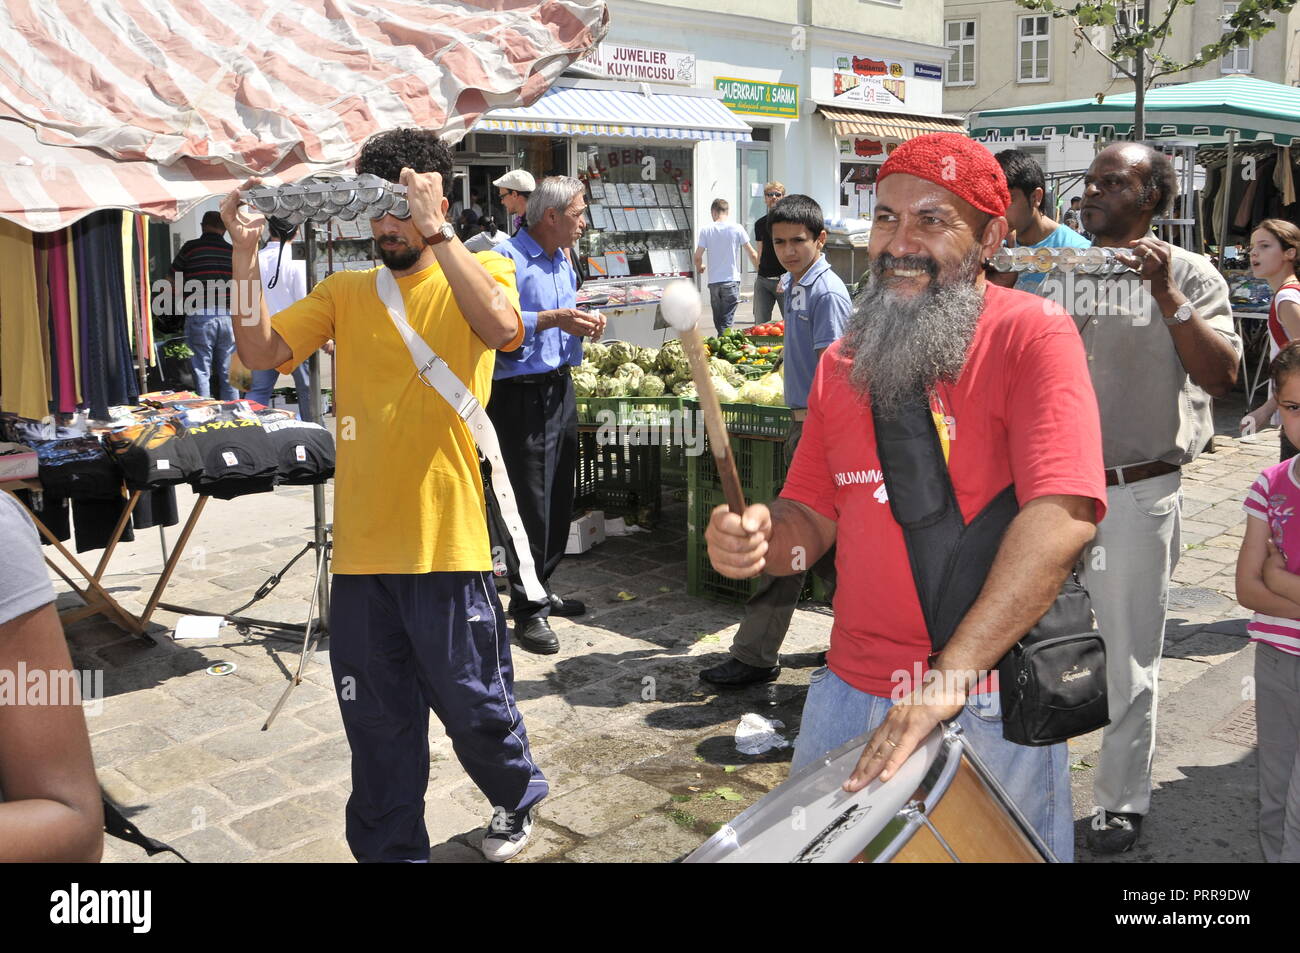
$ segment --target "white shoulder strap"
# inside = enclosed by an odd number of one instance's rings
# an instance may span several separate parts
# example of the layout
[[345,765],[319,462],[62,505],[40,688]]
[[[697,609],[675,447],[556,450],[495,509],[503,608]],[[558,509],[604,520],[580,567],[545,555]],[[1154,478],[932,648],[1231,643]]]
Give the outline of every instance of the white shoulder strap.
[[468,426],[471,436],[490,464],[492,489],[495,494],[519,564],[520,579],[529,601],[543,602],[548,595],[538,578],[530,547],[514,497],[496,433],[483,407],[471,391],[408,323],[403,299],[392,272],[385,267],[379,269],[376,278],[377,292],[395,326],[408,348],[421,381],[436,390]]

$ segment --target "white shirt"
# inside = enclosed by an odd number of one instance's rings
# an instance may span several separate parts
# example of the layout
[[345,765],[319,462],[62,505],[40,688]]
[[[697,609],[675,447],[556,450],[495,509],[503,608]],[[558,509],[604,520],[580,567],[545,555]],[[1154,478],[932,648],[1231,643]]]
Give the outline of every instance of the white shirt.
[[750,242],[748,236],[743,228],[734,222],[718,220],[700,230],[696,247],[705,251],[705,277],[708,284],[740,281],[738,258],[739,251]]
[[274,315],[307,295],[305,262],[293,260],[291,248],[286,248],[281,262],[279,278],[274,287],[269,287],[269,283],[275,277],[281,242],[271,241],[259,253],[259,267],[268,313]]
[[465,247],[472,252],[489,251],[510,237],[504,229],[498,229],[495,235],[489,236],[486,231],[480,231],[464,242]]

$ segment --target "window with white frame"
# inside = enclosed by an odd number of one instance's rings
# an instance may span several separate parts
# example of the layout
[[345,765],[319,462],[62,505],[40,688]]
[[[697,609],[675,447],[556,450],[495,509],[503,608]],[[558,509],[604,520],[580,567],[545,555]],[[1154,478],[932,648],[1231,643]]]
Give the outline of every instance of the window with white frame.
[[[1235,47],[1224,55],[1220,60],[1222,73],[1250,73],[1252,69],[1252,43],[1248,41],[1244,46]],[[1222,32],[1227,34],[1231,29],[1226,21],[1237,12],[1239,4],[1235,2],[1229,3],[1223,3]]]
[[[1139,24],[1141,17],[1141,8],[1137,3],[1121,5],[1116,8],[1116,34],[1121,37],[1132,31],[1139,29]],[[1117,78],[1134,74],[1136,70],[1136,57],[1128,57],[1119,61],[1128,73],[1121,70],[1119,66],[1112,66],[1112,77]]]
[[1050,16],[1038,15],[1018,16],[1018,82],[1050,82]]
[[969,86],[975,84],[976,46],[976,20],[952,20],[946,22],[946,45],[955,51],[946,67],[945,82],[947,86]]

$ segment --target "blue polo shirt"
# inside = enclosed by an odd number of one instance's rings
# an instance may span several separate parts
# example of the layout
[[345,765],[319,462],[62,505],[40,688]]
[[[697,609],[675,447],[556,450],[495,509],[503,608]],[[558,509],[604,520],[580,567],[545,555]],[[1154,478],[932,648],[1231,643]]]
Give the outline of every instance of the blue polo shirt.
[[852,308],[850,296],[844,283],[832,270],[825,256],[821,254],[799,281],[791,281],[785,291],[785,336],[783,356],[784,390],[787,407],[804,410],[808,405],[808,395],[817,365],[817,351],[826,348],[843,334]]
[[513,377],[550,372],[567,365],[576,366],[582,362],[582,339],[556,327],[537,332],[537,312],[576,307],[576,275],[562,248],[549,258],[525,228],[509,239],[495,246],[494,251],[514,260],[516,268],[516,281],[525,333],[522,345],[512,352],[496,351],[495,380]]

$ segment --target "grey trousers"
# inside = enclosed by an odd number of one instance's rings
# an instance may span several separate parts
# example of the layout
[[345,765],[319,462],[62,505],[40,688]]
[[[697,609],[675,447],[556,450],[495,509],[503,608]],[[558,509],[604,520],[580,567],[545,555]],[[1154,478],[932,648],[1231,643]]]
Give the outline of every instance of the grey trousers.
[[[805,581],[806,571],[787,576],[772,576],[764,573],[760,578],[757,590],[747,603],[744,616],[730,650],[732,656],[743,664],[770,669],[778,664],[780,651]],[[811,567],[812,571],[825,581],[833,594],[835,583],[835,548],[833,547]],[[794,422],[783,446],[787,469],[792,461],[802,430],[802,422]]]
[[1255,663],[1257,750],[1260,809],[1259,830],[1261,848],[1266,862],[1300,862],[1300,714],[1300,657],[1257,642]]
[[1150,804],[1151,770],[1155,741],[1158,678],[1170,578],[1180,555],[1180,472],[1107,489],[1108,509],[1092,543],[1084,549],[1081,581],[1088,591],[1106,650],[1110,724],[1105,730],[1094,790],[1098,805],[1110,812],[1146,814]]
[[755,277],[753,296],[754,324],[768,323],[771,319],[772,310],[774,304],[778,307],[781,318],[784,319],[784,295],[777,293],[777,287],[781,278],[777,277],[768,278],[760,275]]

